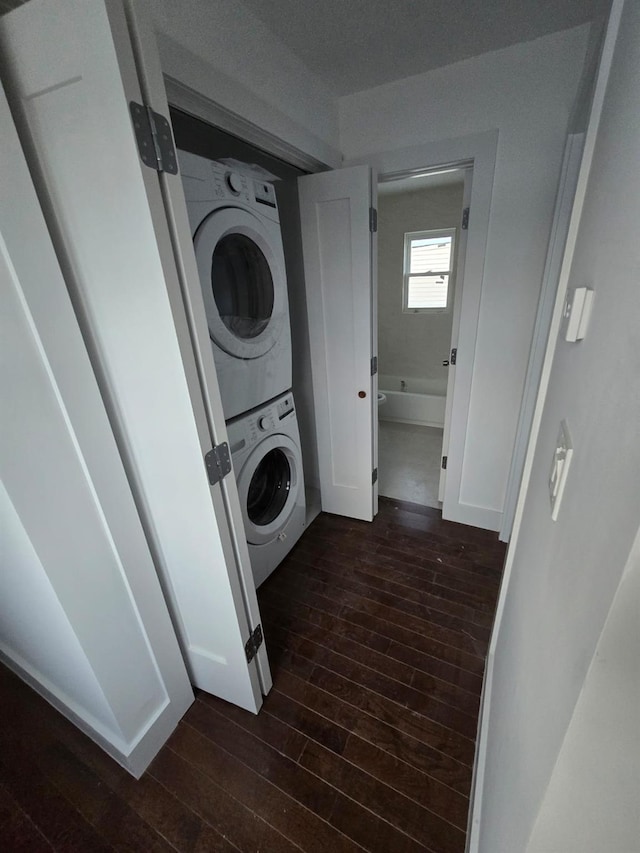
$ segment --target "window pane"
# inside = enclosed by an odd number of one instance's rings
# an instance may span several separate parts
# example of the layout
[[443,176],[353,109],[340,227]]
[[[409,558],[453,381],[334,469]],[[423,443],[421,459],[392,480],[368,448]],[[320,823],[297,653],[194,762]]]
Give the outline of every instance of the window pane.
[[407,309],[439,308],[443,309],[447,307],[449,275],[436,275],[432,276],[426,276],[408,277]]
[[421,273],[450,272],[452,236],[445,236],[416,239],[411,239],[410,256],[410,267],[408,272],[412,274]]

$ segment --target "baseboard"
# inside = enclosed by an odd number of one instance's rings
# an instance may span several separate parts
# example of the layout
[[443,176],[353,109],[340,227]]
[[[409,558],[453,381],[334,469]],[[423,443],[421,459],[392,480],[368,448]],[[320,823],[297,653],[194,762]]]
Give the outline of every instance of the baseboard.
[[480,824],[487,751],[488,725],[490,713],[492,677],[494,656],[489,653],[486,663],[481,696],[474,761],[467,829],[467,839],[464,853],[479,853]]
[[453,513],[447,514],[443,513],[443,519],[469,525],[487,530],[498,532],[501,527],[502,513],[499,511],[467,504],[459,503],[455,505]]
[[379,415],[379,421],[400,423],[435,428],[444,429],[444,423],[440,422],[426,421],[394,417],[384,417]]

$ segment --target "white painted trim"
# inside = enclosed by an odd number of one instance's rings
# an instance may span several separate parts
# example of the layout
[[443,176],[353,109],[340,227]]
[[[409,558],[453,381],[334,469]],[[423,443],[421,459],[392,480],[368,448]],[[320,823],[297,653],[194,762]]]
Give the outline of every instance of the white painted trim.
[[500,530],[501,512],[465,504],[461,501],[468,418],[472,390],[473,370],[484,268],[498,139],[498,129],[471,135],[426,143],[408,148],[369,154],[351,161],[347,165],[364,163],[373,166],[384,179],[394,176],[400,177],[420,171],[446,166],[473,164],[469,225],[463,275],[461,279],[460,322],[458,341],[451,343],[458,348],[458,360],[451,404],[452,412],[448,455],[448,464],[443,506],[443,518],[495,530]]
[[379,417],[379,421],[385,422],[402,423],[404,424],[415,425],[433,428],[443,429],[443,421],[439,422],[428,420],[423,420],[389,416]]
[[[177,270],[177,279],[167,281],[167,288],[203,457],[212,445],[226,442],[228,438],[209,334],[181,177],[163,172],[160,176],[160,187]],[[237,485],[234,477],[226,477],[210,490],[230,582],[238,611],[242,606],[248,625],[247,636],[261,621]],[[129,1],[125,8],[135,37],[133,45],[138,65],[138,71],[147,103],[162,115],[168,115],[168,101],[152,29],[148,18],[135,3]],[[265,642],[248,668],[256,669],[262,694],[267,696],[273,684]],[[190,644],[195,664],[206,674],[207,661],[219,660],[216,655],[204,654],[202,649]]]
[[555,209],[529,359],[513,454],[510,469],[499,537],[501,541],[508,542],[511,533],[536,399],[548,337],[562,259],[576,188],[584,143],[584,133],[569,134],[566,143]]
[[[460,227],[456,253],[454,260],[454,275],[455,281],[451,333],[449,344],[450,355],[456,346],[459,338],[460,320],[466,263],[468,229]],[[447,375],[443,432],[442,455],[448,457],[449,452],[453,405],[457,366],[450,363]],[[462,207],[463,217],[465,209],[470,208],[473,177],[473,166],[471,164],[464,169],[464,181]],[[447,469],[441,468],[438,487],[438,499],[441,503],[445,500],[447,475]],[[445,513],[445,507],[443,502],[443,516]]]
[[472,526],[491,531],[496,531],[500,528],[502,513],[498,510],[467,504],[459,504],[456,513],[456,522]]
[[533,462],[562,316],[562,311],[574,253],[602,111],[624,4],[624,0],[613,0],[612,7],[602,52],[575,195],[560,272],[559,281],[532,424],[516,509],[512,535],[507,553],[496,614],[491,636],[485,671],[485,682],[480,713],[481,722],[477,740],[473,796],[470,805],[470,830],[467,837],[467,853],[491,853],[480,849],[482,808],[492,693],[492,680],[495,657],[506,602]]
[[[58,262],[5,95],[0,86],[3,188],[15,204],[2,207],[0,243],[8,277],[5,298],[13,291],[24,320],[24,332],[36,354],[76,461],[82,493],[53,475],[49,480],[60,505],[72,512],[78,539],[82,538],[83,521],[78,521],[79,501],[90,500],[98,525],[87,535],[95,569],[84,583],[73,569],[77,559],[66,546],[51,550],[65,517],[56,515],[54,503],[45,514],[32,496],[45,488],[47,477],[25,478],[24,464],[12,475],[10,468],[3,469],[4,484],[21,484],[14,509],[41,567],[41,586],[19,586],[27,610],[43,614],[36,605],[54,600],[62,617],[48,623],[48,646],[58,660],[79,671],[85,690],[75,693],[57,667],[50,668],[51,656],[26,651],[19,636],[9,633],[0,644],[0,659],[137,777],[141,775],[193,701],[193,695],[127,478]],[[64,452],[64,443],[53,435],[52,409],[47,409],[46,444],[48,458]],[[67,627],[78,653],[74,660],[62,638]],[[128,628],[133,625],[146,653],[134,648]],[[92,706],[85,701],[90,683],[97,702]],[[8,455],[20,459],[20,449],[13,441]],[[34,471],[43,468],[26,448]],[[0,24],[0,42],[4,37],[9,15]],[[16,16],[33,15],[33,8],[17,10]],[[124,656],[131,658],[123,668],[119,662]],[[121,593],[116,599],[111,593],[120,586]],[[146,675],[153,671],[154,689]],[[95,532],[108,547],[102,550]],[[120,649],[116,638],[126,638]],[[25,636],[31,632],[25,621]]]
[[215,102],[171,76],[165,73],[164,77],[167,99],[170,105],[241,139],[282,160],[307,172],[316,172],[331,168],[330,164],[317,159],[293,145],[256,125],[225,107]]
[[138,780],[176,727],[186,708],[169,708],[170,702],[168,697],[163,705],[155,710],[132,744],[128,744],[114,732],[109,730],[70,696],[55,685],[41,672],[37,670],[19,655],[3,645],[0,648],[0,661],[107,753],[119,764]]

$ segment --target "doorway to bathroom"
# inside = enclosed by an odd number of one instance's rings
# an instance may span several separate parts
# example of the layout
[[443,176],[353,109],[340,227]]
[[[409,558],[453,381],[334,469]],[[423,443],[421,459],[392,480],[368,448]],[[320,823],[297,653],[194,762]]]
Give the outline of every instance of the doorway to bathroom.
[[450,400],[455,373],[456,350],[463,265],[471,181],[471,167],[455,165],[391,180],[382,179],[378,186],[378,335],[379,409],[378,481],[380,495],[441,509],[446,473],[448,434],[451,412]]

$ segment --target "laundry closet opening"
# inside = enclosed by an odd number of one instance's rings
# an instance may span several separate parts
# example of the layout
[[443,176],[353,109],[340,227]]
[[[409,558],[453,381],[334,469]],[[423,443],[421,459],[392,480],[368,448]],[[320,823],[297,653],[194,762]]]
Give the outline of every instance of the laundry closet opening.
[[297,183],[302,170],[186,112],[171,107],[172,122],[217,375],[254,578],[258,587],[283,559],[320,509],[318,471]]
[[392,179],[381,178],[378,188],[378,406],[379,432],[378,449],[379,495],[437,508],[442,507],[451,406],[446,405],[452,394],[455,369],[457,331],[467,219],[463,212],[471,178],[471,167],[455,165]]

